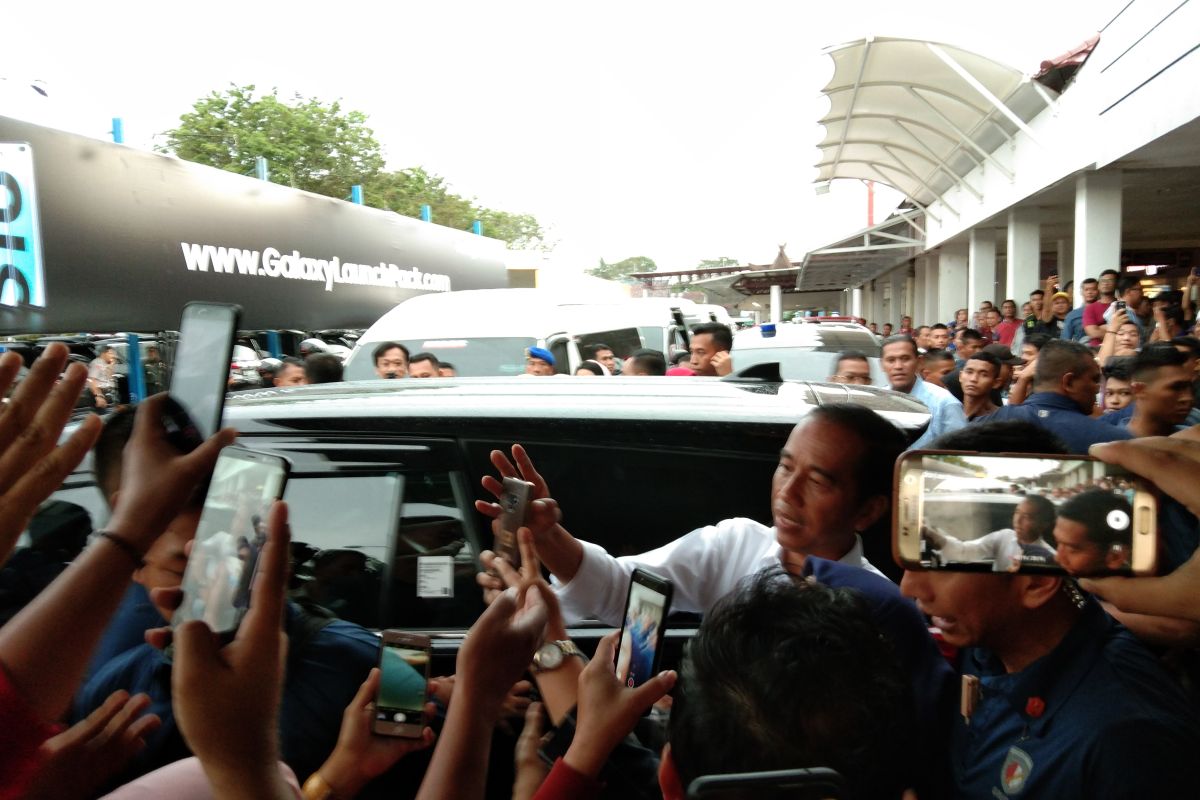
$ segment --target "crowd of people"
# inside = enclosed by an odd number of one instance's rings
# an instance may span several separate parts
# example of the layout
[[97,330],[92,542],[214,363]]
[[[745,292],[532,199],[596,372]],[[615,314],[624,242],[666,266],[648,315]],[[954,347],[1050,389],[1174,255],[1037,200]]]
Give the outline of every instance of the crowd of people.
[[[1200,644],[1200,427],[1190,427],[1200,343],[1187,337],[1190,306],[1158,305],[1145,320],[1129,286],[1101,275],[1093,304],[1076,316],[1051,283],[1049,312],[1031,298],[1031,319],[1016,320],[1014,302],[981,310],[979,329],[968,327],[965,310],[950,323],[914,329],[908,318],[881,345],[886,386],[928,405],[931,424],[915,443],[874,411],[851,403],[814,407],[784,441],[769,491],[772,525],[744,518],[717,520],[651,552],[617,558],[568,532],[568,519],[587,510],[562,508],[525,447],[495,453],[482,487],[499,500],[505,476],[530,481],[534,497],[519,535],[520,567],[485,551],[477,581],[488,605],[461,644],[455,674],[430,682],[429,727],[415,740],[372,734],[379,638],[359,625],[322,617],[288,598],[289,534],[286,503],[272,507],[247,616],[232,638],[219,638],[200,620],[163,628],[183,599],[180,588],[208,474],[234,432],[223,430],[191,454],[174,449],[161,426],[161,395],[105,419],[88,417],[59,445],[76,399],[95,377],[54,344],[38,359],[0,414],[0,561],[7,558],[34,512],[90,450],[112,517],[72,564],[0,630],[0,798],[348,798],[386,786],[396,797],[484,797],[497,730],[520,722],[513,798],[682,797],[698,776],[821,767],[837,770],[850,797],[1160,797],[1193,792],[1187,754],[1200,743],[1200,684],[1184,658]],[[884,536],[894,504],[893,465],[908,447],[993,453],[1089,454],[1148,479],[1160,488],[1163,577],[1107,578],[906,570],[868,561],[863,539]],[[617,634],[603,638],[590,661],[570,642],[569,625],[586,618],[620,626],[631,574],[639,566],[674,582],[673,610],[703,616],[679,666],[630,688],[615,675]],[[1078,542],[1057,528],[1052,500],[1030,492],[1015,505],[1013,531],[1017,544],[1089,553],[1087,524]],[[1131,403],[1110,409],[1097,354],[1131,324],[1139,334],[1123,373]],[[449,365],[389,341],[373,353],[379,377],[435,377]],[[722,375],[729,370],[730,331],[703,325],[693,334],[688,373]],[[589,375],[668,373],[662,353],[635,353],[618,368],[612,348],[597,344],[589,354]],[[830,380],[859,386],[872,383],[870,358],[844,352]],[[527,373],[554,373],[553,353],[530,348]],[[12,385],[21,359],[0,356],[0,392]],[[275,378],[307,372],[311,364],[283,362]],[[500,504],[478,501],[475,508],[498,525]],[[534,661],[545,647],[562,651],[559,660]],[[743,788],[739,797],[771,797],[767,790]]]

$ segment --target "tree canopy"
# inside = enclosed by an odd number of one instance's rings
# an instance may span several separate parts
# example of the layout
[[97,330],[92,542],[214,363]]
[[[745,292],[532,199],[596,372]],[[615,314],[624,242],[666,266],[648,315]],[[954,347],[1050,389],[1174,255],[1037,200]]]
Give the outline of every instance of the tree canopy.
[[280,100],[277,90],[256,97],[256,86],[233,87],[201,98],[181,117],[179,126],[165,133],[166,143],[158,148],[187,160],[246,175],[254,174],[257,156],[267,159],[269,181],[346,200],[355,184],[364,186],[364,204],[419,218],[422,205],[429,204],[435,223],[468,231],[476,219],[481,221],[485,235],[503,240],[513,249],[551,249],[543,229],[534,216],[488,208],[449,190],[444,179],[418,166],[385,172],[382,150],[362,112],[343,110],[339,102],[327,103],[297,95],[288,101]]
[[614,263],[608,263],[602,258],[597,267],[586,270],[587,274],[610,280],[621,280],[631,274],[657,271],[657,264],[651,259],[644,256],[633,256]]

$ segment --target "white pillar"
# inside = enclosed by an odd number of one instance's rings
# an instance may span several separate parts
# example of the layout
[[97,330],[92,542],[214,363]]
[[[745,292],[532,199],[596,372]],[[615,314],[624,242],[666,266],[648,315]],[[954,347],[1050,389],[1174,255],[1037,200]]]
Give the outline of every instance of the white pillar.
[[926,264],[927,260],[923,257],[917,257],[914,263],[913,308],[912,313],[914,329],[924,323],[926,316],[925,308],[926,300],[926,293],[927,269]]
[[862,285],[851,289],[851,300],[850,315],[856,318],[862,317],[863,301],[863,290]]
[[952,319],[956,310],[966,306],[968,298],[968,243],[964,241],[952,241],[946,243],[940,248],[938,260],[938,322],[945,322]]
[[1074,269],[1074,246],[1073,239],[1061,238],[1056,240],[1056,273],[1059,278],[1058,283],[1060,287],[1072,282],[1073,307],[1078,306],[1082,301],[1082,295],[1079,283],[1088,276],[1077,273]]
[[993,301],[998,307],[1003,298],[996,300],[996,246],[994,229],[977,229],[971,229],[969,243],[968,308],[973,314],[984,300]]
[[1037,208],[1011,208],[1008,219],[1005,291],[1004,299],[1014,299],[1019,309],[1030,292],[1039,287],[1040,247],[1040,215]]
[[1086,173],[1076,179],[1074,254],[1074,275],[1080,280],[1086,277],[1098,277],[1101,271],[1107,268],[1119,269],[1121,242],[1122,192],[1122,175],[1120,171]]
[[925,304],[922,318],[918,325],[932,325],[946,320],[939,318],[939,256],[935,253],[923,256],[926,266],[925,295]]
[[778,284],[773,284],[770,288],[770,321],[777,324],[782,321],[782,287]]
[[890,274],[891,286],[891,307],[889,313],[890,318],[886,321],[893,323],[893,330],[898,330],[901,318],[908,310],[906,299],[907,266],[897,268]]

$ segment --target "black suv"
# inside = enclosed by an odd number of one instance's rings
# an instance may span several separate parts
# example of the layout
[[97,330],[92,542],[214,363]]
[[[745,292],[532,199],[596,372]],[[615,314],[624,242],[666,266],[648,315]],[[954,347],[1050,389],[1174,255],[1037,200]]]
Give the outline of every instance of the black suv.
[[[839,385],[671,378],[531,378],[379,381],[251,391],[229,396],[225,420],[240,431],[240,445],[286,456],[294,466],[286,492],[293,529],[293,600],[318,605],[366,627],[430,630],[440,634],[435,670],[451,671],[458,640],[483,609],[475,581],[479,552],[492,544],[488,520],[474,511],[473,500],[486,497],[479,478],[492,472],[489,453],[518,441],[527,447],[563,509],[565,526],[577,537],[600,544],[614,555],[634,554],[657,547],[697,527],[740,515],[770,523],[769,487],[779,451],[793,425],[816,405],[852,400],[875,409],[916,436],[928,422],[926,407],[905,396],[884,390]],[[103,524],[104,506],[85,467],[55,496],[86,507],[96,528]],[[454,570],[451,586],[419,587],[422,558],[449,555]],[[891,562],[886,540],[868,545],[868,556],[876,565]],[[578,631],[585,640],[598,638],[600,629]]]

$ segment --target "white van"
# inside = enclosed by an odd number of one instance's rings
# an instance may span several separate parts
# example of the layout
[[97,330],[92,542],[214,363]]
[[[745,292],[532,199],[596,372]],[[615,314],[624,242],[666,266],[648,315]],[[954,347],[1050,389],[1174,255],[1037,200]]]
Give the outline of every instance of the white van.
[[537,346],[548,350],[556,357],[556,371],[572,375],[582,360],[580,349],[590,344],[607,343],[620,358],[642,347],[663,348],[665,341],[663,331],[673,326],[669,312],[649,313],[626,302],[584,304],[560,294],[537,289],[487,289],[423,295],[402,302],[372,325],[359,339],[345,366],[345,380],[375,379],[373,352],[380,343],[391,341],[405,345],[411,354],[429,352],[453,365],[460,377],[507,376],[524,374],[526,348]]

